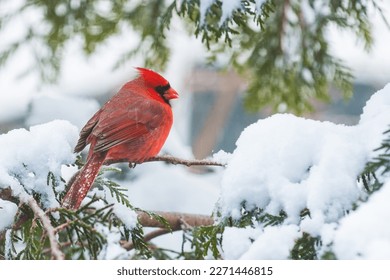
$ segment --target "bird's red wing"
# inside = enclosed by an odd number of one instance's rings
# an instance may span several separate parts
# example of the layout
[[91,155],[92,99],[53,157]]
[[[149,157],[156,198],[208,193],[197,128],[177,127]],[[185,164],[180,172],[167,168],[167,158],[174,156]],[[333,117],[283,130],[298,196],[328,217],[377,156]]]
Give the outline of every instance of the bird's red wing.
[[94,151],[97,152],[106,151],[113,147],[124,143],[128,143],[141,138],[149,133],[149,129],[145,124],[132,122],[133,123],[127,122],[116,126],[114,129],[106,131],[103,135],[97,137],[96,143],[94,147]]
[[78,141],[74,150],[76,152],[81,152],[89,142],[90,142],[88,138],[96,125],[98,123],[100,114],[101,114],[101,110],[95,113],[95,114],[87,123],[82,129],[80,132],[80,136]]
[[160,126],[165,121],[161,118],[163,111],[160,105],[155,102],[139,101],[134,103],[140,103],[130,109],[124,110],[119,115],[119,110],[113,110],[112,113],[101,117],[98,123],[92,132],[96,139],[96,143],[93,150],[97,152],[102,151],[106,151],[111,148],[118,145],[135,141],[142,141],[142,139],[146,140],[150,135],[151,131]]

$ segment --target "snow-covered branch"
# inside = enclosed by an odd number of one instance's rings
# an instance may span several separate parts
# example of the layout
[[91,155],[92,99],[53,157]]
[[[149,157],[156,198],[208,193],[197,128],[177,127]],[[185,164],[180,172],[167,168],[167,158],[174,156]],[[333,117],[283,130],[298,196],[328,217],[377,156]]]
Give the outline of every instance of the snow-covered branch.
[[[184,165],[188,167],[193,166],[220,166],[224,167],[226,165],[225,164],[218,162],[210,160],[202,159],[204,160],[195,160],[197,159],[189,160],[183,159],[168,155],[160,155],[162,156],[158,156],[150,158],[144,161],[147,162],[162,161],[176,165]],[[128,162],[128,159],[124,158],[124,159],[111,160],[107,160],[104,164],[109,165],[114,163],[127,162]]]
[[[165,219],[170,226],[171,230],[174,231],[183,229],[183,225],[187,227],[191,227],[211,225],[215,222],[212,217],[204,215],[182,213],[172,212],[156,211],[154,213],[160,216]],[[145,227],[156,227],[163,228],[166,226],[158,220],[154,218],[147,213],[138,210],[138,220],[141,225]]]

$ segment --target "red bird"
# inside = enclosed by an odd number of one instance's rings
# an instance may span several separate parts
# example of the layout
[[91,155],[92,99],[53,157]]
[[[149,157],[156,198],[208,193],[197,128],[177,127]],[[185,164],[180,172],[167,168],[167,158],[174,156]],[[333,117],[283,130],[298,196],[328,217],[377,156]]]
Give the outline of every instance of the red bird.
[[127,83],[90,119],[80,132],[80,137],[74,151],[79,153],[90,143],[90,148],[86,163],[74,180],[64,198],[62,203],[65,208],[77,209],[91,187],[103,163],[108,160],[112,161],[124,159],[132,163],[142,163],[147,159],[157,155],[165,142],[171,128],[173,119],[170,100],[178,98],[178,94],[162,76],[151,70],[143,68],[136,68],[139,72],[139,77]]

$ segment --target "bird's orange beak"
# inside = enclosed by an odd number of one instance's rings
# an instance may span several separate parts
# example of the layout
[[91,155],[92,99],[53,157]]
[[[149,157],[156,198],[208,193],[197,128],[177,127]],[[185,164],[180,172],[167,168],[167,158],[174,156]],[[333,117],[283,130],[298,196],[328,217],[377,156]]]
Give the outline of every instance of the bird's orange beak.
[[171,88],[167,90],[164,95],[168,100],[173,99],[175,99],[179,97],[179,94],[172,88]]

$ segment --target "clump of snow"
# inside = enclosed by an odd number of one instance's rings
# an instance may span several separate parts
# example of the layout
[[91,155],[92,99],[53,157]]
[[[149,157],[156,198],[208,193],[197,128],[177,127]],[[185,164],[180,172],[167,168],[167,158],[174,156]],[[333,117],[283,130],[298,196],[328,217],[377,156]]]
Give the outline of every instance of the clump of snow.
[[261,6],[267,1],[265,0],[255,0],[255,6],[257,11],[260,11],[261,10]]
[[233,259],[238,259],[250,248],[252,244],[251,240],[255,240],[261,233],[263,229],[248,227],[244,228],[226,227],[223,234],[223,245],[224,251],[223,249],[222,255],[223,259],[229,260],[230,259],[235,260]]
[[200,0],[200,9],[199,7],[200,13],[200,24],[202,25],[204,22],[207,12],[210,7],[216,0]]
[[334,251],[337,257],[343,259],[390,259],[390,224],[387,222],[390,221],[390,206],[389,202],[390,192],[390,181],[369,198],[368,202],[362,205],[355,211],[340,221],[340,227],[335,231],[334,244]]
[[137,213],[131,209],[126,206],[122,204],[116,203],[114,206],[113,211],[118,218],[123,222],[127,229],[131,230],[132,229],[136,227],[137,223]]
[[57,120],[44,124],[31,127],[30,130],[22,129],[14,130],[0,136],[0,147],[2,147],[0,158],[0,188],[10,187],[15,195],[23,194],[25,192],[43,194],[44,207],[54,207],[59,205],[55,199],[50,180],[48,186],[48,175],[50,171],[55,177],[56,181],[56,187],[58,191],[63,190],[64,184],[60,179],[62,165],[74,163],[75,157],[72,151],[78,137],[78,132],[77,128],[66,121]]
[[[359,143],[349,141],[356,137],[352,128],[331,123],[308,120],[287,114],[278,114],[253,124],[244,130],[237,142],[237,146],[227,167],[222,182],[222,215],[231,215],[235,213],[240,213],[241,204],[244,200],[249,209],[256,207],[263,208],[266,212],[277,215],[281,210],[286,211],[290,222],[297,223],[300,219],[300,213],[306,206],[310,209],[315,218],[334,221],[341,217],[345,211],[351,208],[352,204],[359,196],[360,191],[356,186],[356,177],[365,164],[365,154],[361,152]],[[353,176],[343,176],[349,169]],[[340,188],[341,183],[344,187]]]
[[240,259],[248,260],[253,259],[286,259],[289,257],[291,249],[293,248],[295,239],[299,238],[301,234],[297,225],[286,225],[279,227],[269,227],[265,228],[263,233],[256,239],[248,250],[242,255]]
[[17,205],[11,202],[0,199],[0,232],[1,232],[8,227],[13,223],[13,219],[16,213],[18,208]]
[[224,23],[225,21],[231,17],[233,12],[241,7],[241,0],[229,0],[231,1],[224,0],[226,1],[222,1],[222,15],[220,20],[220,24]]
[[387,84],[384,88],[373,95],[371,97],[367,102],[363,109],[363,113],[360,118],[360,125],[366,125],[371,126],[371,123],[379,123],[378,125],[380,129],[383,126],[389,125],[388,120],[390,120],[385,117],[389,114],[390,102],[390,84]]
[[218,162],[222,164],[227,164],[231,158],[232,156],[232,154],[224,151],[222,150],[219,151],[213,154],[211,160]]
[[[383,200],[359,211],[350,217],[346,217],[338,232],[337,223],[366,195],[357,182],[357,178],[364,168],[367,161],[375,155],[374,149],[379,146],[383,138],[383,132],[388,129],[390,118],[390,85],[379,91],[367,102],[358,125],[352,126],[337,125],[329,122],[322,122],[301,118],[288,114],[277,114],[251,125],[244,130],[236,143],[237,147],[231,156],[221,182],[221,194],[218,208],[223,217],[241,218],[243,202],[247,211],[258,207],[273,215],[277,215],[282,209],[288,215],[283,224],[276,229],[269,229],[271,236],[278,236],[284,240],[284,250],[266,251],[271,241],[267,236],[268,228],[257,238],[242,258],[288,258],[287,250],[299,233],[306,232],[316,237],[324,233],[329,245],[334,238],[340,244],[354,232],[358,232],[357,228],[366,224],[367,231],[389,218],[380,205],[386,200],[387,190],[383,190],[370,199],[376,201]],[[367,233],[355,238],[349,244],[356,249],[341,246],[336,250],[337,258],[349,258],[360,255],[379,258],[388,256],[374,250],[382,245],[387,249],[390,240],[387,228],[377,234],[385,239],[368,242]],[[302,220],[299,213],[306,208],[310,210],[310,216]],[[366,251],[363,255],[361,244],[366,244]],[[370,220],[376,215],[378,220]]]
[[128,259],[130,254],[130,253],[123,248],[120,244],[121,237],[121,233],[117,227],[113,227],[109,228],[101,225],[102,224],[96,224],[94,228],[104,236],[106,236],[107,243],[104,245],[98,256],[98,259],[110,260],[113,259]]
[[[222,24],[231,17],[233,12],[238,9],[242,6],[241,1],[242,0],[223,0],[221,1],[222,7],[221,5],[222,13],[220,21],[220,25]],[[211,7],[216,0],[200,0],[200,24],[202,25],[204,22],[207,13],[209,8]],[[262,3],[259,1],[260,2],[256,4],[257,9],[260,9]]]

